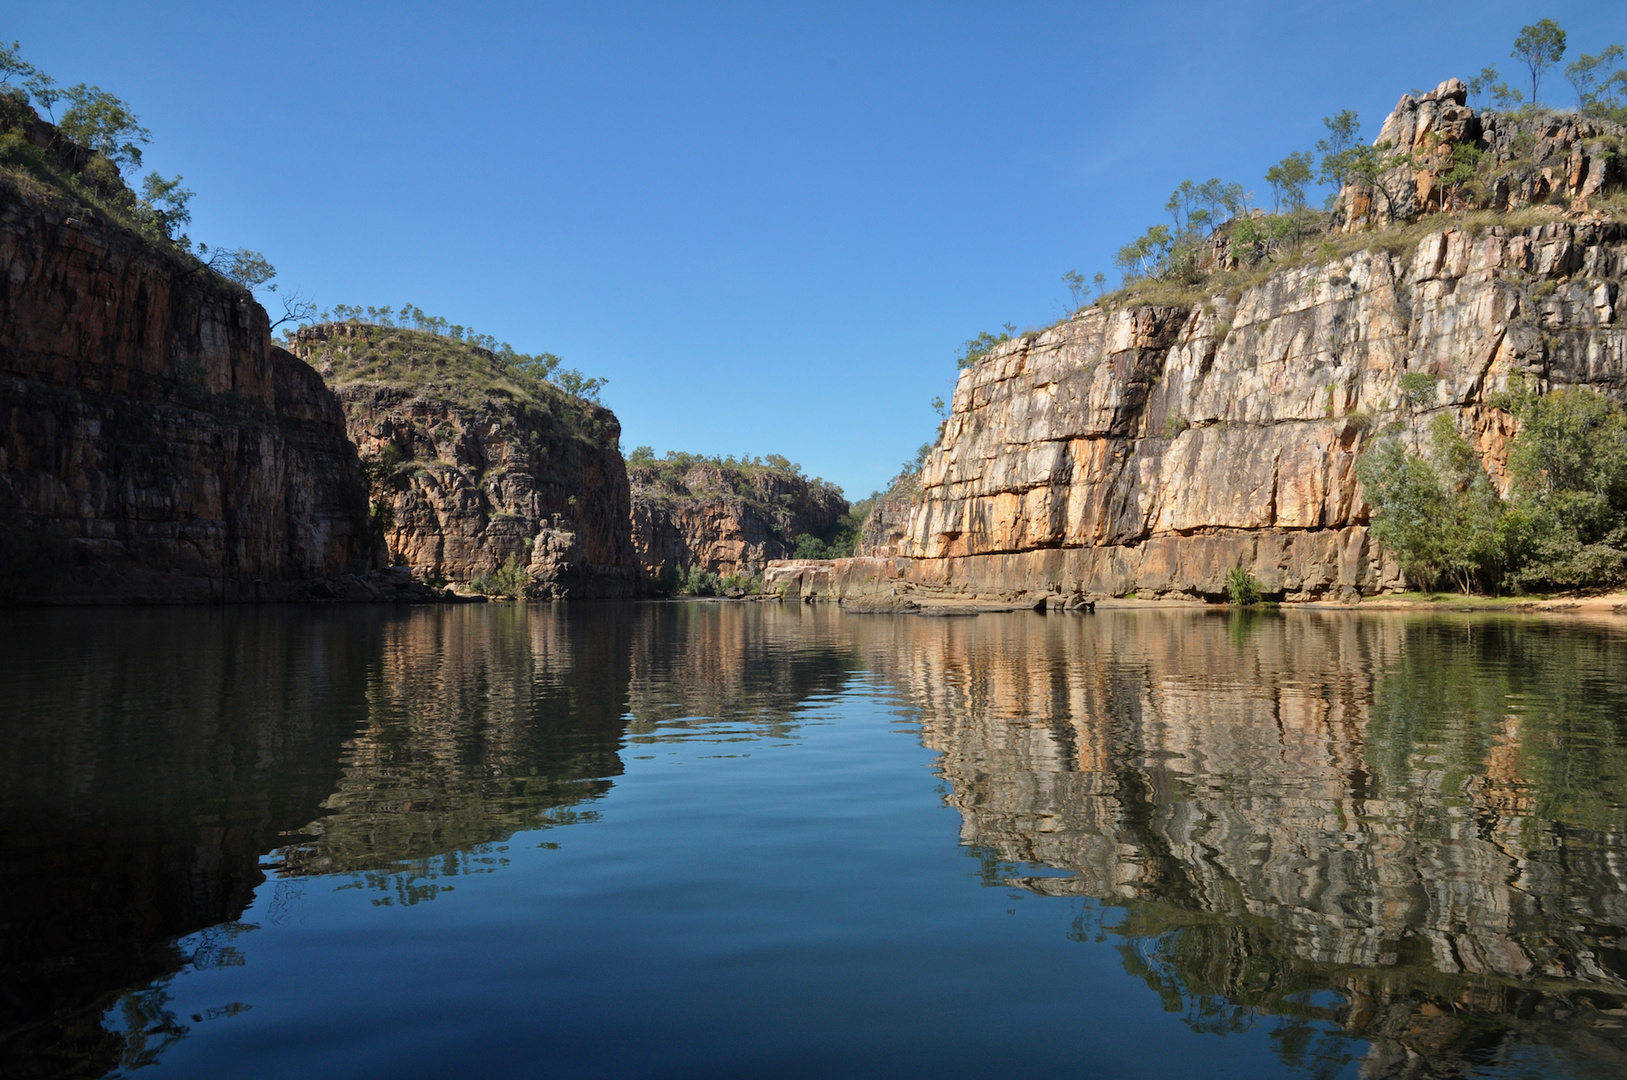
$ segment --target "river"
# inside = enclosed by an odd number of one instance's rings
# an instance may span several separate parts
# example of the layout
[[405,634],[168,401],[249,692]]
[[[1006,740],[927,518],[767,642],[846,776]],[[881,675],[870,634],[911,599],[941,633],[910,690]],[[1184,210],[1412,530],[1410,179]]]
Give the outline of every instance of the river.
[[608,604],[6,611],[0,631],[0,1072],[7,1076],[652,1077],[1075,1075],[1093,1077],[1592,1077],[1627,1073],[1627,628],[1515,616],[1141,610],[939,618],[847,614],[830,604]]

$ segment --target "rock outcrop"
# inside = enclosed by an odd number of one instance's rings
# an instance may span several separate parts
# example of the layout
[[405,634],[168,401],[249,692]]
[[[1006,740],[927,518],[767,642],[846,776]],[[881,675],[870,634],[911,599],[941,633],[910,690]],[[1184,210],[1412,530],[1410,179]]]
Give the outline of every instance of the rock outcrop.
[[368,534],[365,484],[337,400],[310,366],[272,344],[266,314],[250,295],[169,246],[28,182],[27,174],[0,174],[0,488],[0,599],[40,602],[229,601],[275,598],[290,583],[361,571],[376,565],[375,547]]
[[611,410],[505,367],[501,356],[465,342],[417,330],[353,323],[331,323],[301,329],[291,345],[335,386],[350,434],[373,472],[378,520],[391,553],[427,580],[464,584],[512,563],[529,578],[522,591],[534,598],[639,596],[644,588],[629,536],[629,487],[618,445],[620,427]]
[[[1506,490],[1506,453],[1515,422],[1494,401],[1516,375],[1537,386],[1582,385],[1627,398],[1627,324],[1618,316],[1627,268],[1627,224],[1578,216],[1556,206],[1524,212],[1546,223],[1457,224],[1445,219],[1435,231],[1378,231],[1367,251],[1283,264],[1227,291],[1195,291],[1192,303],[1093,306],[1052,329],[1003,344],[961,374],[944,434],[922,469],[921,489],[902,537],[864,549],[884,559],[770,567],[764,590],[834,597],[925,591],[1028,598],[1071,594],[1220,597],[1231,569],[1245,567],[1269,595],[1287,600],[1344,599],[1403,587],[1401,573],[1368,536],[1369,513],[1353,466],[1365,447],[1382,430],[1398,431],[1416,443],[1435,416],[1444,412],[1480,451],[1489,473]],[[1473,131],[1452,91],[1445,101],[1405,99],[1384,130],[1417,143],[1419,130]],[[1578,165],[1576,199],[1613,165]],[[1570,119],[1579,139],[1589,121]]]
[[[1466,105],[1467,89],[1459,79],[1451,79],[1417,98],[1404,94],[1382,127],[1376,141],[1398,163],[1373,184],[1353,184],[1341,193],[1342,228],[1349,233],[1371,225],[1413,219],[1428,213],[1484,208],[1503,212],[1541,205],[1556,205],[1579,212],[1588,210],[1594,199],[1609,187],[1619,187],[1627,178],[1627,160],[1621,155],[1627,130],[1617,123],[1578,114],[1546,111],[1477,114]],[[1456,181],[1449,175],[1459,160],[1453,152],[1459,146],[1472,147],[1482,155],[1473,177]]]
[[632,535],[639,561],[650,580],[659,583],[692,566],[713,574],[747,576],[760,574],[769,561],[789,558],[794,553],[798,537],[805,534],[827,539],[850,508],[838,489],[819,481],[811,481],[792,469],[672,455],[667,460],[635,463],[628,468],[632,486]]

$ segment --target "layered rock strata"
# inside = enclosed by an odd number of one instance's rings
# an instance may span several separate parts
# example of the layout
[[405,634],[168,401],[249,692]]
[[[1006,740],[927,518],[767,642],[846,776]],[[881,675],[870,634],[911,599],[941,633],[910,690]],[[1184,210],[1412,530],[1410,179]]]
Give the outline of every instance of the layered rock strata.
[[391,554],[428,580],[463,584],[513,563],[530,578],[523,591],[533,598],[640,596],[643,585],[629,536],[629,487],[618,445],[620,427],[612,411],[504,369],[499,356],[438,335],[396,328],[337,322],[301,329],[292,345],[332,382],[343,408],[348,431],[373,472],[379,521]]
[[[902,535],[864,548],[878,560],[770,567],[766,590],[836,598],[917,591],[1027,597],[1072,594],[1219,597],[1232,568],[1243,567],[1273,596],[1289,600],[1344,599],[1403,587],[1401,574],[1368,534],[1369,513],[1353,466],[1365,447],[1382,431],[1399,431],[1416,445],[1435,416],[1444,412],[1480,451],[1489,474],[1506,490],[1507,443],[1516,425],[1495,399],[1517,377],[1539,389],[1580,384],[1618,398],[1627,397],[1627,330],[1618,314],[1627,267],[1627,226],[1551,207],[1525,210],[1545,224],[1443,225],[1429,233],[1378,232],[1370,250],[1277,266],[1252,283],[1179,304],[1089,307],[1056,327],[1003,344],[962,373],[940,442],[924,464],[920,493]],[[1568,203],[1593,199],[1614,166],[1594,143],[1592,120],[1547,119],[1531,145],[1574,162],[1562,191]],[[1447,129],[1469,139],[1515,121],[1467,117],[1455,90],[1437,99],[1405,100],[1384,131],[1414,146],[1437,145],[1419,133]],[[1414,178],[1409,213],[1431,205],[1425,181]]]
[[376,562],[367,526],[365,487],[337,400],[310,366],[272,344],[265,312],[247,293],[156,242],[20,189],[8,179],[0,186],[0,416],[0,546],[7,550],[0,599],[55,602],[252,600],[276,598],[289,583],[367,570]]
[[745,467],[702,461],[680,469],[663,462],[635,464],[629,470],[632,486],[632,539],[644,573],[658,583],[678,570],[693,567],[721,575],[757,575],[769,562],[793,555],[799,535],[827,536],[850,507],[838,490],[785,469]]

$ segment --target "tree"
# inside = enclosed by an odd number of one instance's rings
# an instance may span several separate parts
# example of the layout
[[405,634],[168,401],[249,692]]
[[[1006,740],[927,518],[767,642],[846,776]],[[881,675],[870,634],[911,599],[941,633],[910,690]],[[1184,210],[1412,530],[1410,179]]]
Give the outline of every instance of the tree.
[[1537,102],[1540,82],[1547,69],[1560,61],[1566,49],[1566,32],[1550,19],[1543,19],[1535,23],[1523,27],[1514,44],[1511,56],[1524,62],[1530,71],[1532,88],[1531,101],[1534,106]]
[[1062,280],[1069,291],[1072,301],[1072,310],[1076,311],[1083,306],[1084,299],[1088,292],[1088,286],[1087,279],[1076,270],[1071,270],[1062,275]]
[[1484,153],[1470,143],[1460,143],[1453,147],[1449,161],[1449,167],[1441,174],[1441,183],[1447,192],[1449,203],[1456,204],[1459,194],[1476,176]]
[[1495,584],[1502,566],[1504,509],[1472,448],[1457,432],[1450,418],[1442,414],[1430,425],[1428,456],[1408,451],[1398,438],[1383,439],[1360,457],[1357,468],[1367,502],[1374,508],[1373,536],[1391,551],[1404,572],[1423,588],[1431,588],[1444,576],[1466,593],[1477,584]]
[[1013,327],[1006,323],[1005,332],[998,335],[985,331],[964,342],[961,351],[956,358],[958,368],[962,369],[972,366],[987,356],[996,346],[1009,340]]
[[59,129],[76,143],[102,155],[122,171],[127,166],[139,167],[142,159],[141,145],[150,141],[150,132],[140,125],[137,118],[124,101],[96,87],[80,83],[63,91],[62,95],[70,104],[58,124]]
[[1290,154],[1268,170],[1265,178],[1272,188],[1274,199],[1274,210],[1280,210],[1285,203],[1291,213],[1304,209],[1306,202],[1306,187],[1315,179],[1312,170],[1313,156],[1308,150]]
[[1159,276],[1165,271],[1172,244],[1171,232],[1166,226],[1158,225],[1149,228],[1142,236],[1120,248],[1115,256],[1115,265],[1124,271],[1126,279]]
[[1329,132],[1328,136],[1318,141],[1315,148],[1322,156],[1318,180],[1337,189],[1344,187],[1347,182],[1352,154],[1357,150],[1360,137],[1360,124],[1356,111],[1344,110],[1334,116],[1325,117],[1323,121]]
[[188,203],[196,193],[181,187],[182,176],[178,175],[171,179],[166,179],[155,171],[148,174],[143,181],[143,207],[151,217],[159,230],[167,239],[176,240],[179,234],[177,230],[191,221]]
[[1523,564],[1513,579],[1522,587],[1583,587],[1618,582],[1627,571],[1627,413],[1602,395],[1585,388],[1561,388],[1540,396],[1518,386],[1505,403],[1520,420],[1520,429],[1509,454],[1509,468],[1514,482],[1516,512],[1509,528],[1509,545]]
[[[251,291],[270,282],[278,273],[262,253],[245,249],[220,248],[211,253],[204,245],[200,250],[200,254],[207,255],[206,264],[224,277]],[[269,291],[275,291],[276,286],[272,285]]]
[[21,58],[21,51],[20,41],[14,40],[9,46],[0,40],[0,89],[8,88],[11,78],[21,79],[33,73],[35,69]]
[[1482,69],[1479,75],[1469,80],[1467,86],[1471,102],[1482,95],[1489,96],[1493,103],[1505,110],[1519,105],[1523,100],[1521,92],[1508,86],[1494,66],[1487,66]]
[[1100,302],[1105,292],[1106,275],[1098,270],[1093,276],[1092,282],[1097,294],[1097,301]]
[[317,315],[317,305],[305,297],[302,292],[296,290],[282,296],[283,315],[269,325],[273,329],[285,323],[296,323],[309,321]]
[[54,79],[46,73],[36,69],[28,74],[23,83],[23,87],[36,103],[46,110],[48,116],[55,122],[54,106],[63,96],[63,91],[56,84]]
[[1587,110],[1599,102],[1601,89],[1609,87],[1612,81],[1612,72],[1625,53],[1621,45],[1610,45],[1596,55],[1583,54],[1576,60],[1566,66],[1565,73],[1576,92],[1579,110]]

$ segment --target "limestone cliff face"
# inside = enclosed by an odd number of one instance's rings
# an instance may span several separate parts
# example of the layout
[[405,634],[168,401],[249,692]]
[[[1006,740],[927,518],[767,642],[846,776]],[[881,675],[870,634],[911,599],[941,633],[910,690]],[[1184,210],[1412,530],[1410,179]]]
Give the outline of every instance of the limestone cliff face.
[[366,490],[337,399],[305,363],[271,344],[266,314],[247,293],[119,228],[0,184],[0,461],[0,522],[14,544],[20,536],[57,553],[32,575],[8,565],[0,590],[12,599],[44,601],[190,601],[255,599],[285,583],[367,569],[376,559],[366,530]]
[[633,495],[631,536],[645,574],[657,581],[676,570],[693,566],[722,575],[751,575],[760,573],[769,561],[788,558],[794,551],[798,535],[822,536],[832,531],[850,506],[837,490],[784,469],[744,467],[701,461],[680,467],[664,461],[630,467]]
[[301,329],[293,345],[334,383],[351,437],[380,478],[376,496],[387,505],[385,539],[390,551],[423,576],[461,584],[499,569],[511,558],[531,576],[527,594],[539,598],[636,596],[643,588],[629,536],[629,487],[618,447],[620,426],[611,410],[552,388],[505,375],[497,356],[437,335],[398,328],[339,323]]

